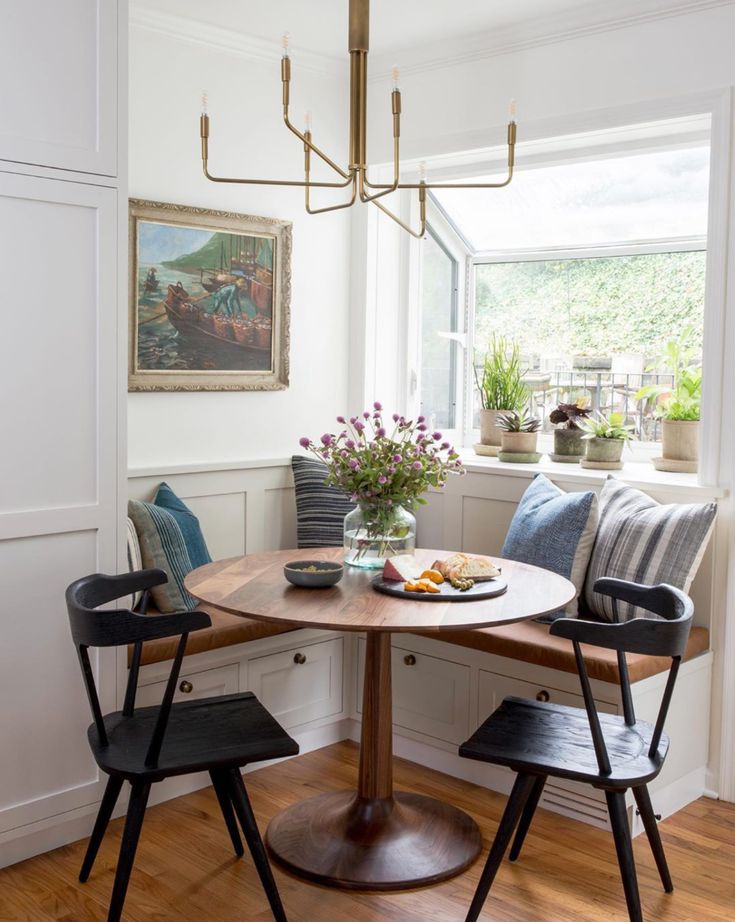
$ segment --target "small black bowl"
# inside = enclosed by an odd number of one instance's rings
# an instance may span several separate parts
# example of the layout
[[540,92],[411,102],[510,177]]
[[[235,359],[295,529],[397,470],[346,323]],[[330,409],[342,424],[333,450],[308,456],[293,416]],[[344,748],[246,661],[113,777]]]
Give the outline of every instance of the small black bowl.
[[[284,567],[284,575],[289,582],[296,586],[308,588],[321,588],[333,586],[341,580],[344,572],[343,565],[335,562],[312,560],[302,560],[287,563]],[[307,569],[312,567],[316,569]]]

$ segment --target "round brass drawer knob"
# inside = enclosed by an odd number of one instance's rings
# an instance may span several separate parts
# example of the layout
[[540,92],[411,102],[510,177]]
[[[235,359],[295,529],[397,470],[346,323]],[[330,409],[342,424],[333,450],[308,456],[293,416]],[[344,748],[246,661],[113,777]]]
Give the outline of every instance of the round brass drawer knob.
[[550,693],[546,690],[540,690],[536,695],[536,700],[543,703],[546,703],[550,701]]
[[416,658],[413,654],[409,654],[404,657],[404,664],[408,666],[412,666],[416,664]]
[[193,685],[190,681],[186,680],[182,680],[179,685],[179,689],[181,693],[188,694],[193,691]]
[[295,654],[293,660],[295,664],[300,665],[306,663],[306,656],[300,652]]

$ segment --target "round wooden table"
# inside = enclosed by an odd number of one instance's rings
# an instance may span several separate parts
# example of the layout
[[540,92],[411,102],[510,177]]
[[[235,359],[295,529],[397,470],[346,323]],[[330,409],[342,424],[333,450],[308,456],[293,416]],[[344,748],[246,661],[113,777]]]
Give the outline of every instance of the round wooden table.
[[[293,805],[274,817],[267,830],[267,844],[273,856],[292,873],[327,885],[360,890],[398,890],[436,883],[464,871],[477,857],[482,846],[479,828],[466,813],[442,801],[412,793],[392,791],[392,750],[391,632],[437,632],[497,626],[530,619],[565,607],[576,595],[572,582],[549,571],[512,561],[499,560],[509,590],[497,598],[457,603],[426,602],[383,595],[371,589],[375,573],[346,566],[342,582],[328,589],[302,589],[291,586],[283,577],[283,563],[300,559],[343,560],[342,547],[261,553],[212,563],[191,572],[184,583],[195,598],[247,618],[303,627],[367,633],[358,790],[324,793]],[[426,566],[450,552],[435,550],[416,550],[417,565]]]

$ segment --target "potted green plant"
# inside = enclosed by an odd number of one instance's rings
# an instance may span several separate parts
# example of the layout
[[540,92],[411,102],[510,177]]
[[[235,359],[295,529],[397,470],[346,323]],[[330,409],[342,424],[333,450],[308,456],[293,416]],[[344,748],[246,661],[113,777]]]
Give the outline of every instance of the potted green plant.
[[475,376],[481,402],[480,418],[481,444],[486,450],[481,452],[487,454],[496,454],[500,445],[500,433],[497,427],[497,415],[521,411],[528,401],[528,389],[524,381],[524,372],[521,364],[520,349],[517,343],[508,341],[503,337],[493,336],[487,352],[484,356],[481,375],[475,370]]
[[541,420],[537,417],[526,415],[525,411],[497,415],[497,426],[500,432],[501,446],[498,456],[501,461],[513,461],[521,463],[533,463],[539,460],[540,456],[537,452],[538,433],[541,427]]
[[613,470],[622,468],[622,453],[625,443],[630,440],[633,426],[625,423],[625,415],[617,411],[606,416],[598,411],[595,418],[585,419],[579,423],[585,431],[582,437],[587,443],[586,457],[580,460],[581,466],[591,468],[608,469]]
[[674,377],[671,386],[655,384],[642,387],[636,395],[636,400],[655,400],[654,416],[662,420],[662,457],[653,459],[654,466],[661,470],[696,472],[698,464],[699,424],[701,407],[702,369],[695,361],[696,349],[693,344],[693,328],[687,328],[678,339],[671,339],[666,343],[663,353],[646,371],[666,371]]
[[590,413],[589,405],[590,401],[588,397],[583,397],[572,403],[561,403],[549,414],[549,421],[558,427],[554,430],[554,451],[551,456],[552,460],[564,463],[577,463],[585,454],[586,444],[583,440],[584,432],[580,425],[581,421],[588,418]]

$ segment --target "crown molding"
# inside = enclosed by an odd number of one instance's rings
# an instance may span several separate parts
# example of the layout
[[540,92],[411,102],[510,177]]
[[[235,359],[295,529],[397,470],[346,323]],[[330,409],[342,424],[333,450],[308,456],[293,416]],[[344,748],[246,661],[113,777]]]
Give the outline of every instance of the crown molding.
[[585,8],[564,14],[537,18],[534,22],[494,30],[475,33],[449,43],[445,40],[406,49],[398,53],[372,55],[372,72],[371,81],[384,79],[390,76],[392,66],[399,60],[402,74],[415,74],[479,61],[502,55],[639,25],[731,5],[735,0],[617,0],[613,5],[607,0],[598,0]]
[[[139,3],[133,3],[130,10],[130,23],[132,27],[167,36],[174,39],[215,49],[240,56],[256,62],[275,65],[280,61],[283,53],[280,43],[262,39],[242,32],[238,32],[180,15],[164,13],[149,9]],[[333,76],[343,70],[344,60],[337,58],[297,48],[292,54],[294,68],[323,76]]]
[[[734,4],[735,0],[617,0],[613,5],[607,0],[595,0],[582,9],[563,14],[541,17],[532,22],[490,31],[478,32],[449,42],[443,40],[388,53],[372,53],[370,82],[387,79],[397,58],[401,63],[401,73],[410,75],[479,61],[502,55],[694,13]],[[140,1],[131,3],[130,26],[187,42],[221,50],[261,63],[277,64],[283,54],[280,44],[176,14],[164,13],[149,9]],[[331,77],[345,72],[344,58],[298,48],[293,55],[294,66],[305,72]]]

